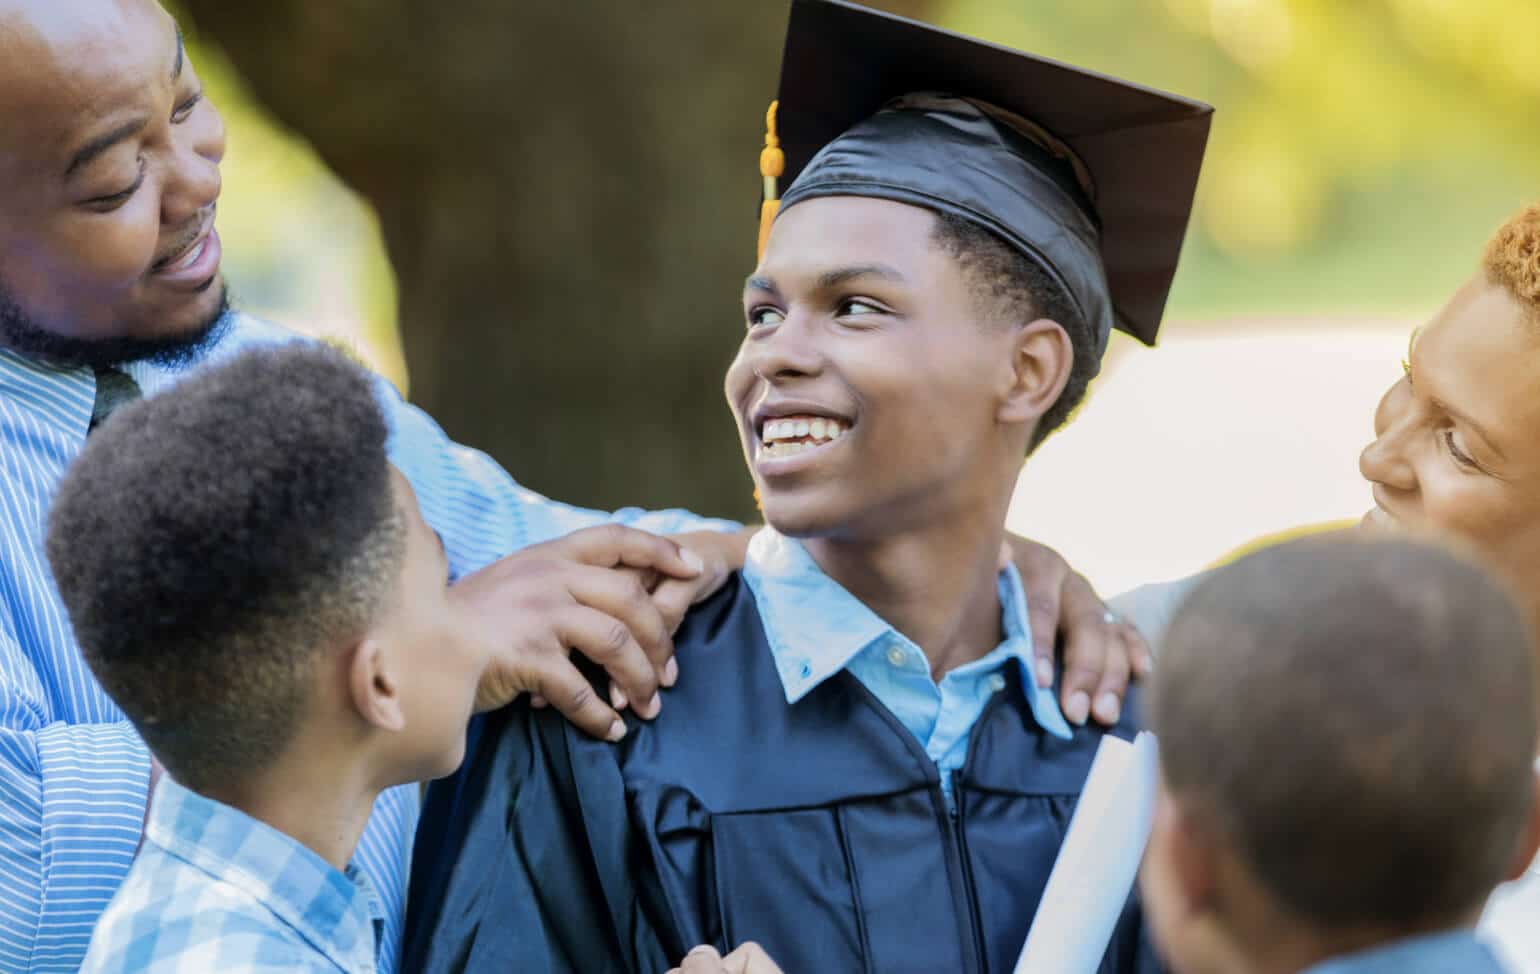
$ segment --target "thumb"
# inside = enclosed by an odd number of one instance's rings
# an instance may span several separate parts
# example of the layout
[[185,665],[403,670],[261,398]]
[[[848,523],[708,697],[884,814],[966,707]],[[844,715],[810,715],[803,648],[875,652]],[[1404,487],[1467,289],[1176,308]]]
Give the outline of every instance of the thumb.
[[744,943],[723,959],[723,966],[727,974],[782,974],[781,970],[757,943],[750,941]]

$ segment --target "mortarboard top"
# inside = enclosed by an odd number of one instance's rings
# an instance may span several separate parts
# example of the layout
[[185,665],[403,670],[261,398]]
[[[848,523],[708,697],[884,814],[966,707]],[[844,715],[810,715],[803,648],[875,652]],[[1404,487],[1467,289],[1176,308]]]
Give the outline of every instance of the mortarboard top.
[[[1062,282],[1104,344],[1112,326],[1153,345],[1176,268],[1210,125],[1211,106],[838,0],[792,0],[777,106],[771,117],[784,157],[764,172],[784,177],[783,208],[817,196],[858,195],[890,199],[949,212],[994,231]],[[897,111],[882,111],[901,96]]]

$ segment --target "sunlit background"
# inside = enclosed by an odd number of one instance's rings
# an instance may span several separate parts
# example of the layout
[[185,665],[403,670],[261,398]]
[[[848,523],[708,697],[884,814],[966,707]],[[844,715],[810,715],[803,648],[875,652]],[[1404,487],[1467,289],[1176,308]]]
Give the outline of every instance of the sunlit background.
[[[952,0],[931,5],[934,19],[945,26],[1209,100],[1219,108],[1192,229],[1158,351],[1117,340],[1092,397],[1068,432],[1051,439],[1027,468],[1012,514],[1012,528],[1055,543],[1107,591],[1191,571],[1251,537],[1304,522],[1358,516],[1369,504],[1355,467],[1378,395],[1395,376],[1410,328],[1430,315],[1472,269],[1485,236],[1514,208],[1540,196],[1540,2],[1494,0]],[[221,217],[233,287],[244,306],[305,331],[343,337],[404,389],[409,383],[396,331],[394,285],[374,216],[308,150],[265,116],[214,48],[203,47],[201,67],[232,131]]]

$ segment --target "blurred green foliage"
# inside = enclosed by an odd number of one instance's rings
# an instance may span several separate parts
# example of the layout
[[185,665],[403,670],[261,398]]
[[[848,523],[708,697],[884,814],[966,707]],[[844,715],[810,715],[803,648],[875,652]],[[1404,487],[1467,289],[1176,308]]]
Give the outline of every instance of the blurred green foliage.
[[295,138],[256,103],[218,49],[192,39],[189,46],[210,100],[223,113],[229,133],[219,220],[226,251],[225,267],[235,301],[244,308],[301,331],[345,341],[379,371],[404,387],[406,377],[397,335],[394,279],[373,211],[326,168],[307,144]]
[[1037,0],[948,0],[940,18],[952,28],[1206,100],[1218,108],[1194,222],[1171,308],[1172,318],[1289,312],[1424,313],[1439,303],[1472,268],[1484,239],[1514,208],[1540,197],[1540,4],[1530,0],[1088,0],[1050,3]]
[[[1511,211],[1540,195],[1540,2],[1521,0],[943,0],[937,19],[948,27],[1210,101],[1218,110],[1194,223],[1169,315],[1197,321],[1240,314],[1321,313],[1427,314],[1468,274],[1488,232]],[[381,370],[403,384],[391,272],[371,212],[257,105],[215,50],[194,43],[195,56],[231,132],[221,219],[234,291],[245,306],[306,331],[349,338]]]

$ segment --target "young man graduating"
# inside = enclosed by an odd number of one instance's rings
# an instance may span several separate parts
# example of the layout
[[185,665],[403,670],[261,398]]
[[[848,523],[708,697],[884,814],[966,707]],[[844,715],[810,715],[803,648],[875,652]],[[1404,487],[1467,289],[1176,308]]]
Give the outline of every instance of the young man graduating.
[[[1176,262],[1210,120],[1208,107],[839,2],[794,2],[778,111],[789,187],[745,293],[746,335],[725,387],[770,528],[757,535],[742,574],[687,619],[676,644],[690,673],[656,722],[635,726],[618,748],[586,739],[522,705],[485,720],[463,774],[434,788],[417,848],[408,965],[418,970],[660,971],[698,942],[722,949],[755,940],[787,971],[1002,972],[1014,966],[1102,732],[1068,725],[1051,691],[1035,685],[1021,581],[998,563],[1005,516],[1022,460],[1080,401],[1113,326],[1153,341]],[[1107,971],[1145,970],[1137,909],[1129,908],[1107,953]],[[767,180],[783,161],[772,129]],[[1112,733],[1133,733],[1128,712]]]
[[[0,837],[0,972],[75,974],[97,921],[134,860],[158,768],[136,731],[86,667],[42,551],[46,518],[63,473],[113,409],[142,395],[151,396],[245,349],[295,341],[293,332],[226,307],[217,216],[226,132],[172,16],[154,0],[0,0]],[[614,701],[648,717],[662,705],[659,689],[675,680],[671,633],[691,602],[712,592],[742,560],[746,539],[735,526],[682,512],[588,511],[538,495],[485,455],[449,439],[433,420],[376,379],[388,425],[390,462],[409,480],[424,519],[442,538],[456,584],[479,592],[488,662],[477,704],[487,710],[527,693],[537,694],[596,736],[620,735],[626,725],[567,658],[573,651],[603,661],[619,686]],[[1068,716],[1113,720],[1129,668],[1125,646],[1139,643],[1127,625],[1109,625],[1095,593],[1047,550],[1017,538],[1016,547],[1038,618],[1052,617],[1061,586],[1069,629],[1061,691]],[[419,789],[409,785],[385,793],[361,838],[356,862],[373,881],[384,908],[382,971],[396,970]],[[1046,661],[1054,652],[1051,627],[1037,644]],[[513,418],[559,428],[560,416]]]

